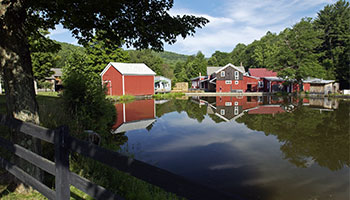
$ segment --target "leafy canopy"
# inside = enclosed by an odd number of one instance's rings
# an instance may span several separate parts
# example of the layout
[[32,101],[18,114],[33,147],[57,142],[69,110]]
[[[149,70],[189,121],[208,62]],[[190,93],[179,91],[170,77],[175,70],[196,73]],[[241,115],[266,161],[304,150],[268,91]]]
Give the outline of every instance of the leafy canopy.
[[184,38],[195,33],[195,28],[201,28],[209,21],[202,17],[197,17],[188,15],[180,16],[171,16],[168,12],[173,5],[173,0],[140,0],[116,1],[102,0],[98,1],[94,0],[63,0],[57,1],[35,0],[30,0],[25,2],[25,6],[28,14],[27,21],[27,28],[33,31],[40,27],[45,29],[52,28],[57,24],[61,23],[63,27],[71,30],[73,35],[78,39],[80,43],[85,44],[93,38],[94,34],[99,32],[104,31],[101,37],[109,39],[117,44],[123,41],[128,46],[133,46],[136,48],[152,48],[158,50],[163,50],[163,41],[172,44],[176,42],[176,38],[179,34]]

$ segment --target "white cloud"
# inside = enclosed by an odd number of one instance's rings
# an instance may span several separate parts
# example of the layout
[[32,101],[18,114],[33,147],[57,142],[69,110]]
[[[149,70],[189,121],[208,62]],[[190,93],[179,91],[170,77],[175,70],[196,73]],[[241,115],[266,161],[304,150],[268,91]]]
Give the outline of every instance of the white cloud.
[[215,50],[226,51],[232,51],[236,44],[241,43],[248,44],[255,40],[259,39],[269,31],[278,33],[285,28],[290,27],[299,21],[302,17],[315,17],[318,10],[322,9],[325,4],[335,3],[335,0],[282,0],[278,1],[272,0],[237,0],[235,1],[228,1],[222,6],[222,11],[215,16],[200,12],[200,11],[181,8],[171,10],[171,15],[181,15],[185,14],[206,17],[210,22],[202,29],[198,29],[194,37],[187,37],[186,39],[178,38],[178,42],[172,46],[166,45],[164,49],[186,54],[194,54],[201,50],[208,58]]
[[69,33],[69,30],[68,29],[64,29],[62,25],[60,24],[58,25],[57,26],[56,24],[55,29],[49,29],[50,35],[49,33],[49,37],[61,34]]

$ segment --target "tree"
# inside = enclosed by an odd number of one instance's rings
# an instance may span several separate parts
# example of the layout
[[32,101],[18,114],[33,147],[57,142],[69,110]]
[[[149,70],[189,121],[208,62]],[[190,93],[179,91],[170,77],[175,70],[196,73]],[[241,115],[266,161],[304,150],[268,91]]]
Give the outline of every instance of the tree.
[[56,55],[61,48],[60,44],[57,43],[45,37],[45,36],[49,34],[49,32],[44,30],[40,30],[35,34],[34,34],[28,38],[30,47],[29,46],[32,63],[33,71],[35,80],[40,81],[38,82],[43,82],[45,78],[50,76],[54,73],[50,69],[55,67],[55,64],[58,59],[58,56]]
[[319,37],[321,33],[316,29],[311,20],[311,18],[305,18],[307,19],[302,19],[299,23],[295,24],[292,29],[285,29],[279,36],[283,38],[279,42],[279,50],[277,58],[277,64],[273,68],[274,71],[277,71],[279,76],[284,77],[288,79],[295,79],[299,81],[310,76],[311,77],[316,77],[323,78],[326,76],[326,72],[324,68],[319,64],[318,60],[321,55],[317,52],[317,48],[321,45],[322,41]]
[[95,73],[100,74],[109,62],[127,62],[130,60],[128,52],[124,51],[121,47],[120,43],[116,43],[107,38],[103,38],[104,33],[106,32],[102,31],[98,33],[97,33],[95,37],[89,42],[85,45],[85,52],[87,56],[87,60],[83,62]]
[[162,68],[164,64],[163,59],[151,53],[153,52],[149,49],[145,50],[131,51],[129,52],[130,58],[130,62],[135,63],[144,63],[149,67],[158,75],[163,75],[162,70]]
[[189,82],[191,78],[194,78],[200,75],[198,74],[200,73],[205,76],[206,72],[207,62],[203,53],[199,51],[196,56],[192,55],[187,58],[186,62],[178,62],[174,70],[175,75],[176,79],[176,82]]
[[322,45],[319,49],[323,54],[320,60],[322,64],[326,69],[326,70],[332,72],[331,76],[335,74],[337,80],[340,81],[342,88],[350,88],[350,72],[349,68],[350,64],[350,12],[350,6],[349,2],[343,0],[339,0],[334,4],[325,6],[324,9],[319,12],[317,17],[315,20],[315,24],[318,29],[322,30],[321,39],[322,37]]
[[238,43],[230,54],[231,54],[232,64],[234,64],[236,66],[240,66],[241,62],[244,67],[246,65],[244,61],[244,53],[247,46],[245,44],[239,43]]
[[60,23],[66,28],[72,31],[72,34],[78,39],[81,44],[85,44],[93,38],[94,34],[104,30],[106,32],[101,37],[106,38],[116,42],[124,41],[127,46],[133,45],[136,48],[146,48],[150,47],[157,50],[163,50],[163,41],[172,44],[176,41],[176,37],[180,35],[184,37],[195,34],[195,28],[201,28],[209,21],[204,18],[186,15],[182,16],[171,16],[168,12],[173,5],[173,0],[157,0],[103,1],[94,1],[90,0],[82,1],[73,1],[67,0],[57,1],[35,0],[16,0],[10,1],[4,0],[0,0],[1,5],[0,10],[0,67],[4,76],[8,113],[11,116],[27,121],[39,123],[38,110],[38,105],[35,98],[32,67],[28,42],[28,37],[35,33],[39,29],[43,29],[54,28],[55,25]]
[[232,60],[229,53],[217,51],[215,51],[215,53],[211,55],[213,56],[208,60],[208,65],[213,66],[223,66],[227,65],[227,64],[232,62]]

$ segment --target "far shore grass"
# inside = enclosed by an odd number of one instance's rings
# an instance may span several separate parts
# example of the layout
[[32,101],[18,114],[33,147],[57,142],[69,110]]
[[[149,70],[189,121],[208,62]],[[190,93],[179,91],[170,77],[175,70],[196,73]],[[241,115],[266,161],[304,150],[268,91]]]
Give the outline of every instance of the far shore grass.
[[149,98],[158,99],[156,100],[163,99],[169,99],[183,96],[186,94],[182,93],[160,93],[156,94],[147,96],[135,96],[131,95],[115,96],[107,96],[107,98],[117,102],[122,102],[124,103],[133,101],[137,99]]

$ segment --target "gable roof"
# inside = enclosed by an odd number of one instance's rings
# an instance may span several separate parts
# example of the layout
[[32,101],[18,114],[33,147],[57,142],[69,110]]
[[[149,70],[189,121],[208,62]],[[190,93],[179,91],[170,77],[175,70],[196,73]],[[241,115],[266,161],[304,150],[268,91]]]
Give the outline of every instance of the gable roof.
[[249,70],[249,74],[252,76],[261,78],[266,77],[277,77],[277,72],[275,72],[271,70],[269,70],[265,68],[250,68]]
[[304,83],[308,83],[321,84],[326,84],[335,82],[335,80],[325,80],[317,78],[311,78],[309,77],[305,80],[303,80]]
[[155,75],[157,74],[146,65],[147,64],[141,63],[126,63],[110,62],[100,74],[100,76],[103,76],[106,71],[112,66],[113,67],[123,75]]
[[244,74],[245,72],[246,71],[241,69],[243,68],[244,70],[244,67],[240,66],[242,67],[237,67],[230,63],[228,64],[223,67],[222,67],[216,71],[214,72],[217,73],[227,68],[227,67],[231,67]]
[[214,72],[222,68],[222,66],[216,67],[208,66],[207,69],[207,74],[208,76],[214,74],[212,73],[216,73]]

